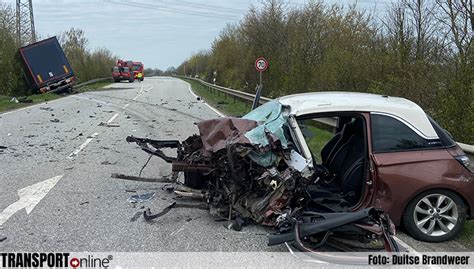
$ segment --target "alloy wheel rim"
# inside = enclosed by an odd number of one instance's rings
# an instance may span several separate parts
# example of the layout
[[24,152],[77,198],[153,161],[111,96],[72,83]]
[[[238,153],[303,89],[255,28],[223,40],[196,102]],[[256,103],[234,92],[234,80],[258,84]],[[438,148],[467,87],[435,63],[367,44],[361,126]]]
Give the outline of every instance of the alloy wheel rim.
[[449,197],[443,194],[430,194],[419,200],[415,207],[413,214],[415,224],[418,229],[425,234],[431,236],[442,236],[452,231],[457,224],[458,218],[459,217],[458,208],[455,202]]

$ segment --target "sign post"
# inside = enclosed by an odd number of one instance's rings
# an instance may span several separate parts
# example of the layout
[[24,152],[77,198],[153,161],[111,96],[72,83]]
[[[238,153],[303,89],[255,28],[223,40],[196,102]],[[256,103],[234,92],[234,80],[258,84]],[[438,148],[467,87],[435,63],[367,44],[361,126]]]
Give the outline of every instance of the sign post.
[[256,69],[259,73],[259,83],[256,88],[256,93],[254,101],[253,100],[252,110],[259,106],[259,102],[261,95],[261,93],[263,88],[262,79],[262,74],[268,67],[268,62],[265,58],[261,57],[259,57],[255,62],[255,67]]

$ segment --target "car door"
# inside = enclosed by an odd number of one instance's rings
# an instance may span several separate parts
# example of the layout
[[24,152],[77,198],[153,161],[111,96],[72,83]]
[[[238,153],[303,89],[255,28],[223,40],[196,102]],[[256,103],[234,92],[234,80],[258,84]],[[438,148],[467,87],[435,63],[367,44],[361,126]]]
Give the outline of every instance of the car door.
[[440,171],[447,170],[446,163],[446,159],[452,158],[439,141],[426,139],[419,134],[414,129],[395,117],[385,114],[371,113],[371,158],[374,165],[373,169],[375,181],[375,195],[371,205],[385,210],[396,224],[400,224],[401,217],[408,202],[419,193],[430,188],[434,188],[444,186]]

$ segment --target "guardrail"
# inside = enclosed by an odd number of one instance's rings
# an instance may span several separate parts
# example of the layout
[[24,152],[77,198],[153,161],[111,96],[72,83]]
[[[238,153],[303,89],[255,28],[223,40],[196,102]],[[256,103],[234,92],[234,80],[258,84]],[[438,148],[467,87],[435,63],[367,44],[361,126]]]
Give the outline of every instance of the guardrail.
[[[254,99],[255,95],[248,93],[228,88],[216,85],[209,83],[197,78],[188,77],[180,76],[175,76],[175,77],[194,80],[210,88],[231,96],[251,103]],[[460,146],[463,151],[472,155],[474,154],[474,146],[458,142],[455,142]],[[336,126],[336,122],[331,122],[329,118],[317,120],[328,125],[332,126]],[[259,104],[263,104],[273,99],[265,97],[261,96]]]
[[83,82],[74,86],[74,88],[80,88],[84,86],[85,86],[99,82],[106,81],[110,80],[111,82],[112,78],[96,78],[98,79],[94,79],[84,82]]

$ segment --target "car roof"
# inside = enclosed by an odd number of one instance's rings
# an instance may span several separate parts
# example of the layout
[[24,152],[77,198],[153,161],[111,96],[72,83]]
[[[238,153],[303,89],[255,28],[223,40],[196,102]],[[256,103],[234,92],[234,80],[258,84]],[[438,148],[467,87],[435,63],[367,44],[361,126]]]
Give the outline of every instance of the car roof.
[[299,116],[317,113],[338,112],[349,112],[351,111],[377,113],[396,118],[404,123],[421,136],[427,139],[437,139],[438,136],[422,108],[413,102],[404,98],[381,95],[365,93],[347,92],[311,92],[309,93],[296,94],[282,97],[277,99],[282,105],[290,106],[291,114]]

